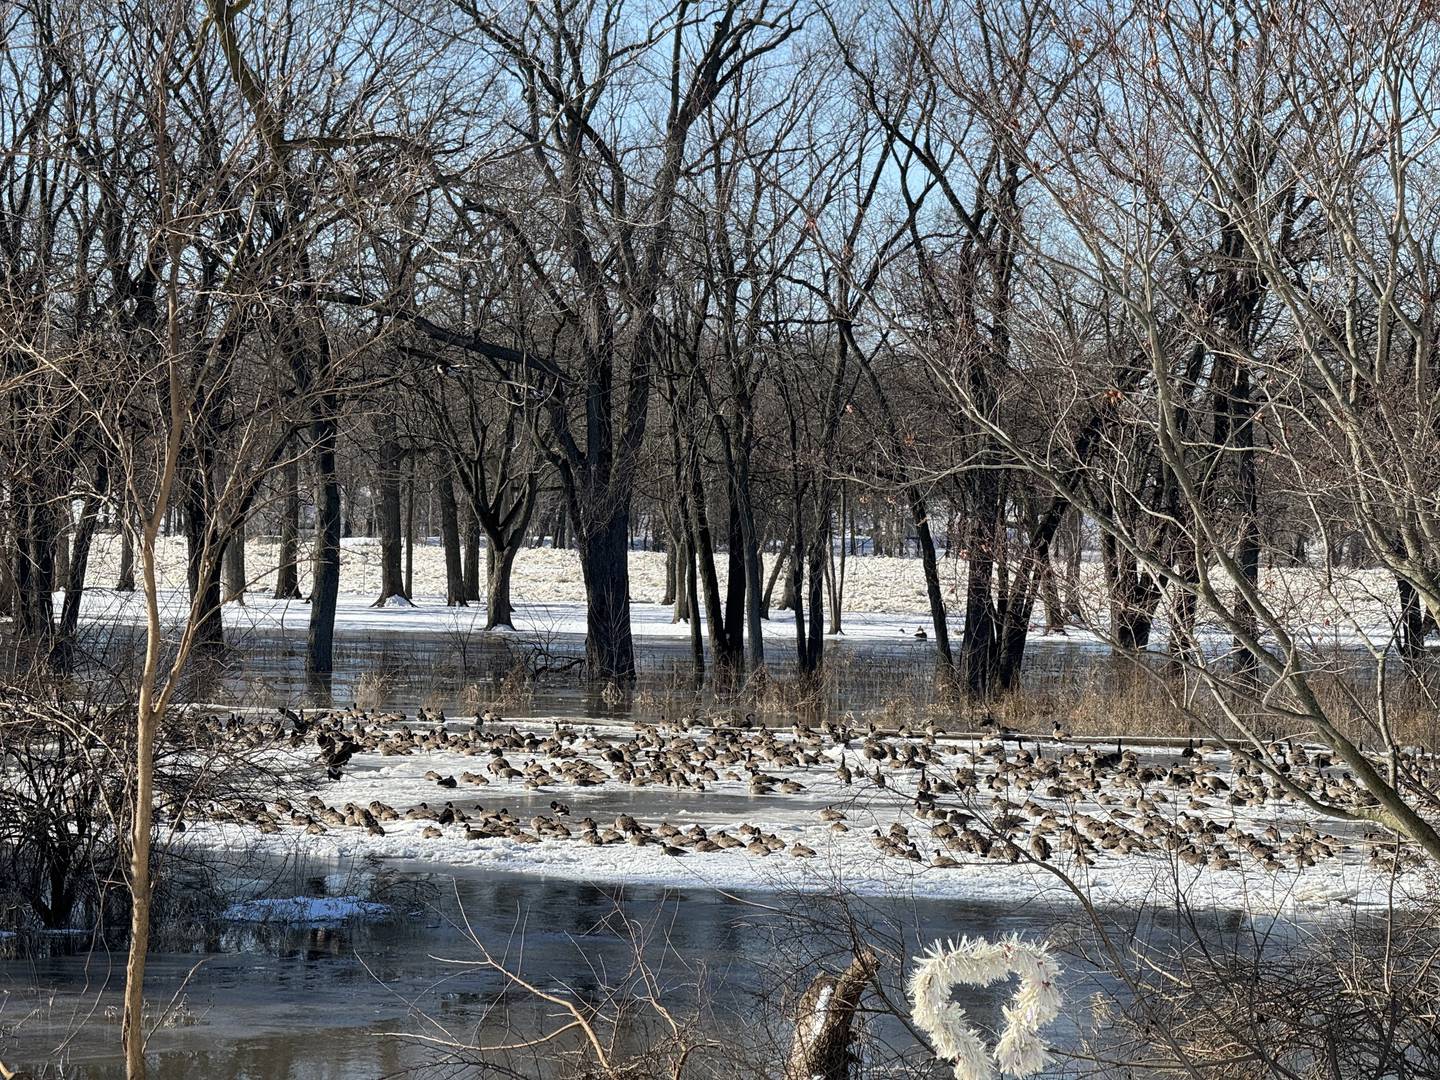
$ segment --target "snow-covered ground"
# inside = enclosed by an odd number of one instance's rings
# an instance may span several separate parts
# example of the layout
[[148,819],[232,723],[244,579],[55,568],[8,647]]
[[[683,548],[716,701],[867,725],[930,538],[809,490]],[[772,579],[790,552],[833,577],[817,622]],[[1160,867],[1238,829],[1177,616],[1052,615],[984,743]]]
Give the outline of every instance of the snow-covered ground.
[[[1337,903],[1372,905],[1424,891],[1415,871],[1395,872],[1380,839],[1318,818],[1259,778],[1233,775],[1229,753],[1219,749],[1188,756],[1184,747],[1149,748],[1109,759],[1115,744],[1090,747],[1055,742],[868,737],[860,730],[842,742],[815,732],[787,735],[532,722],[494,727],[498,742],[451,722],[442,746],[435,723],[400,724],[371,724],[337,782],[321,782],[312,799],[262,814],[260,821],[196,822],[184,833],[187,842],[222,847],[255,844],[276,855],[351,858],[374,856],[583,880],[736,890],[846,890],[863,895],[1074,903],[1078,893],[1098,903],[1174,903],[1264,911]],[[1295,775],[1346,788],[1341,771],[1296,763]]]
[[[1272,568],[1261,570],[1261,589],[1282,623],[1315,653],[1363,645],[1385,648],[1393,640],[1398,611],[1393,579],[1379,569],[1324,573],[1316,568]],[[371,608],[380,591],[379,544],[369,537],[343,540],[339,631],[478,634],[484,625],[483,606],[446,608],[444,553],[436,544],[417,544],[414,554],[414,607],[390,604]],[[918,629],[929,629],[929,612],[920,560],[864,556],[847,559],[844,592],[844,637],[854,640],[903,641]],[[515,565],[512,590],[517,607],[517,632],[538,635],[584,634],[584,586],[576,552],[537,547],[521,551]],[[304,629],[309,609],[303,602],[271,600],[278,546],[253,539],[247,543],[247,565],[251,586],[244,605],[227,604],[226,623],[235,627]],[[688,625],[672,623],[670,609],[662,605],[665,589],[665,555],[659,552],[631,551],[629,559],[634,626],[637,636],[685,638]],[[118,570],[119,546],[115,535],[98,535],[87,576],[86,619],[138,621],[144,613],[136,596],[111,592]],[[185,548],[180,537],[163,537],[160,543],[160,583],[172,613],[184,608]],[[1100,566],[1089,562],[1083,567],[1078,596],[1088,626],[1104,626],[1108,617]],[[941,565],[942,584],[953,624],[961,621],[966,564],[961,558],[943,558]],[[789,642],[795,627],[782,611],[766,625],[767,637]],[[1093,634],[1071,627],[1068,641],[1095,641]],[[300,566],[302,591],[308,588],[308,563],[303,554]],[[1209,636],[1220,643],[1228,636],[1212,627]],[[1163,612],[1156,629],[1156,640],[1164,640]]]

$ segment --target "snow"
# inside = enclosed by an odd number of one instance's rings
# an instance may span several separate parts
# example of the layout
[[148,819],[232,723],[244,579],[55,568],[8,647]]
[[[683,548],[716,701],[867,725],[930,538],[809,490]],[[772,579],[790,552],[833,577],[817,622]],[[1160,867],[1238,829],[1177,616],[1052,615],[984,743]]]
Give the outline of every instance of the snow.
[[829,1014],[830,1003],[834,993],[834,984],[823,986],[814,1004],[809,1020],[807,1040],[812,1043],[823,1033]]
[[[1090,868],[1057,850],[1048,866],[1023,857],[1018,863],[957,854],[957,869],[929,865],[942,846],[916,811],[914,771],[889,768],[884,789],[861,774],[847,788],[834,773],[841,752],[830,746],[818,767],[766,767],[767,774],[805,784],[804,793],[751,795],[747,780],[722,778],[697,791],[633,786],[613,780],[589,789],[556,782],[529,789],[524,778],[491,776],[488,783],[441,788],[426,773],[458,777],[465,771],[483,772],[487,757],[437,750],[394,756],[357,753],[340,781],[321,785],[316,792],[329,807],[382,802],[402,813],[422,802],[438,812],[448,802],[475,820],[506,807],[528,833],[532,815],[549,815],[552,799],[569,804],[572,839],[467,838],[465,823],[441,826],[430,820],[389,820],[378,837],[352,827],[328,827],[322,835],[308,835],[286,822],[277,834],[261,835],[248,825],[214,822],[193,823],[186,840],[222,848],[251,843],[282,857],[383,858],[575,880],[760,892],[823,892],[843,889],[861,896],[1071,905],[1080,897],[1098,904],[1169,904],[1179,895],[1192,907],[1276,912],[1341,904],[1366,906],[1421,897],[1428,885],[1414,870],[1392,874],[1367,865],[1368,845],[1352,832],[1344,836],[1345,854],[1301,868],[1288,858],[1281,870],[1268,870],[1237,850],[1235,870],[1186,865],[1158,845],[1126,855],[1098,850]],[[761,858],[740,848],[672,857],[657,844],[584,844],[578,839],[581,819],[592,815],[603,829],[622,812],[653,828],[664,821],[684,831],[698,824],[711,835],[752,825],[783,840],[786,849]],[[1198,813],[1252,837],[1273,824],[1285,837],[1310,825],[1338,830],[1295,803],[1272,798],[1261,807],[1232,807],[1218,799],[1201,812],[1180,793],[1158,812],[1174,824]],[[963,805],[983,821],[997,803],[1033,800],[1062,821],[1121,821],[1115,792],[1060,799],[1014,789],[994,793],[983,785]],[[872,844],[873,829],[884,833],[896,824],[908,829],[927,861],[918,863],[883,853]],[[971,760],[973,742],[946,743],[942,775]],[[848,831],[836,832],[819,814],[826,807],[844,810]],[[1144,760],[1177,760],[1181,747],[1143,750]],[[552,724],[526,721],[519,730],[548,735]],[[538,755],[506,752],[518,771]],[[1228,752],[1209,755],[1222,776],[1228,767]],[[814,859],[790,854],[797,842],[816,851]],[[1047,739],[1042,752],[1057,756],[1061,746]],[[843,752],[853,768],[859,759],[853,747]],[[578,756],[599,763],[598,754],[587,751]],[[976,759],[983,780],[989,771]]]
[[[1290,625],[1303,645],[1317,653],[1360,645],[1384,647],[1393,637],[1399,614],[1393,578],[1383,570],[1295,567],[1262,569],[1259,589],[1284,625]],[[379,541],[354,536],[341,541],[341,627],[469,634],[483,632],[483,607],[447,608],[444,553],[438,545],[420,544],[414,550],[413,603],[373,605],[381,586]],[[856,555],[846,560],[843,639],[889,638],[890,642],[926,648],[912,637],[916,627],[930,628],[927,595],[920,560]],[[511,585],[517,605],[517,631],[534,635],[584,632],[584,584],[576,552],[568,549],[528,548],[518,553]],[[275,625],[304,626],[309,608],[303,601],[271,601],[279,545],[253,539],[246,544],[246,564],[252,579],[244,604],[226,604],[226,621],[235,627]],[[663,606],[666,558],[664,552],[633,551],[629,555],[630,585],[639,636],[686,638],[688,626],[670,622],[670,609]],[[136,595],[109,592],[119,567],[119,544],[113,533],[96,536],[87,574],[86,619],[138,621],[144,616]],[[159,582],[173,615],[182,612],[186,567],[184,540],[175,536],[159,538]],[[1108,610],[1100,565],[1083,565],[1078,594],[1089,625],[1104,626]],[[945,556],[940,563],[941,587],[952,615],[962,608],[967,568],[963,559]],[[794,625],[783,617],[766,625],[767,637],[790,640]],[[1094,635],[1072,628],[1065,642],[1095,642]],[[299,567],[302,593],[309,589],[309,560],[302,557]],[[1214,626],[1200,630],[1219,642],[1229,637]],[[1155,643],[1165,640],[1164,619],[1157,622]],[[726,567],[722,559],[716,567],[723,587]],[[767,576],[775,555],[766,555]]]
[[315,925],[358,920],[362,921],[384,919],[390,915],[390,909],[384,904],[366,901],[354,896],[334,897],[298,897],[283,899],[259,899],[234,903],[228,906],[221,915],[223,920],[234,922]]

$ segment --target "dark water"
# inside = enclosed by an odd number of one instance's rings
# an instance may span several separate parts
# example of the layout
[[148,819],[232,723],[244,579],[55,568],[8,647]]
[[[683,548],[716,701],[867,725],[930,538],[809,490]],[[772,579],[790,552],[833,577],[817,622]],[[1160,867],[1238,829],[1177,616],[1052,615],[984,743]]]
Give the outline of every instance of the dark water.
[[[626,980],[639,944],[667,1004],[679,1012],[700,1008],[711,1031],[758,1039],[768,1026],[784,1041],[777,989],[794,980],[792,966],[842,968],[846,958],[839,911],[821,899],[723,895],[712,891],[605,887],[561,880],[473,873],[453,877],[420,867],[400,867],[393,920],[314,927],[220,923],[190,948],[152,953],[146,993],[153,1010],[178,1001],[183,1022],[159,1028],[150,1043],[153,1076],[317,1080],[383,1077],[436,1065],[436,1049],[386,1032],[494,1042],[507,1030],[535,1031],[557,1010],[506,990],[503,975],[471,963],[480,955],[468,932],[545,991],[589,1002]],[[0,1060],[32,1068],[39,1075],[95,1079],[119,1076],[117,1007],[124,955],[82,940],[11,942],[15,956],[0,963]],[[887,900],[860,905],[847,913],[883,951],[913,953],[936,937],[1014,932],[1037,937],[1056,934],[1058,915],[1052,908]],[[272,891],[282,895],[346,888],[335,876],[358,868],[320,865],[277,871]],[[967,1005],[981,1024],[997,1019],[998,1004],[978,997]],[[1073,994],[1084,994],[1088,980],[1078,969],[1069,975]]]
[[[843,913],[820,899],[725,895],[713,891],[611,886],[469,870],[438,874],[433,865],[387,867],[383,896],[399,914],[383,922],[310,927],[215,923],[191,933],[172,932],[152,955],[146,990],[151,1007],[179,1019],[158,1028],[150,1043],[152,1076],[276,1080],[361,1080],[407,1074],[478,1075],[442,1064],[443,1049],[395,1033],[465,1043],[511,1041],[510,1030],[533,1034],[554,1023],[555,1007],[507,989],[502,974],[477,966],[476,938],[545,991],[592,1002],[631,972],[638,937],[666,1004],[699,1013],[706,1031],[728,1043],[773,1041],[769,1061],[783,1058],[785,1007],[818,969],[839,970],[848,962],[846,920],[858,920],[863,936],[893,957],[912,955],[938,936],[1021,934],[1065,940],[1077,915],[1040,907],[945,901],[877,901]],[[464,716],[502,692],[504,675],[514,663],[513,643],[461,650],[441,633],[410,636],[381,632],[340,640],[335,673],[319,683],[304,676],[301,634],[260,630],[238,639],[224,663],[198,673],[190,698],[255,705],[348,704],[380,675],[383,706],[412,712],[422,704]],[[0,1062],[32,1068],[39,1077],[107,1078],[121,1075],[117,1008],[123,977],[123,948],[72,938],[0,941]],[[690,684],[685,642],[640,642],[642,677],[633,697],[618,700],[577,688],[572,674],[543,679],[503,708],[506,715],[618,716],[727,702],[724,691]],[[873,643],[836,646],[843,670],[829,705],[860,712],[902,695],[922,702],[932,675],[930,651],[911,642]],[[1122,664],[1091,644],[1050,640],[1029,653],[1027,680],[1057,684],[1118,679]],[[375,881],[336,882],[368,866],[267,867],[268,894],[283,897],[373,890]],[[1066,967],[1072,1000],[1117,989],[1078,957]],[[1112,912],[1118,940],[1163,938],[1173,927]],[[92,670],[124,670],[125,641],[115,635],[91,643]],[[1205,931],[1215,941],[1240,941],[1250,924],[1236,913],[1219,913]],[[981,1025],[998,1021],[998,1001],[980,995],[962,1001]],[[545,1061],[531,1057],[509,1063],[519,1076],[547,1075]],[[582,641],[561,635],[547,643],[559,656],[580,653]],[[916,1051],[910,1037],[893,1024],[881,1040]]]
[[[333,672],[318,677],[304,671],[305,627],[266,625],[248,629],[227,628],[227,654],[212,660],[196,657],[188,667],[187,698],[244,705],[346,706],[363,697],[370,704],[413,712],[420,704],[465,716],[499,699],[507,715],[574,713],[592,716],[615,716],[656,709],[739,703],[734,687],[716,683],[707,655],[707,679],[697,686],[687,640],[638,636],[635,641],[638,680],[629,694],[612,697],[602,685],[582,683],[574,666],[584,654],[584,637],[576,633],[515,634],[451,633],[439,627],[427,631],[341,628],[336,641]],[[933,648],[902,635],[896,639],[828,637],[827,659],[833,674],[822,704],[829,709],[865,711],[900,699],[922,705],[933,699],[935,667]],[[1025,658],[1027,687],[1112,687],[1134,678],[1133,660],[1112,658],[1108,649],[1087,638],[1035,638]],[[122,625],[83,627],[82,673],[102,684],[108,678],[122,680],[143,646],[138,628]],[[782,681],[794,675],[793,644],[767,640],[768,671]],[[516,695],[515,671],[540,671]]]

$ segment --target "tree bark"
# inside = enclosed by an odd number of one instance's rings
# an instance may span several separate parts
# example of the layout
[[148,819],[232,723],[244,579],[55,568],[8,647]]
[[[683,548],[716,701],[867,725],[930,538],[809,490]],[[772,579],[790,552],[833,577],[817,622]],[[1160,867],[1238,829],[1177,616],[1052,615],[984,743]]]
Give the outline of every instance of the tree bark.
[[117,591],[134,591],[136,584],[134,562],[134,537],[131,529],[123,524],[119,525],[120,546],[119,567],[115,587]]
[[379,450],[379,469],[377,479],[380,489],[378,518],[381,562],[381,587],[374,606],[383,606],[395,596],[409,599],[402,572],[401,463],[402,457],[399,445],[394,434],[393,417],[385,422]]
[[614,507],[606,520],[589,524],[579,538],[579,552],[587,596],[587,637],[586,652],[587,666],[594,677],[627,681],[633,680],[636,669],[630,620],[630,602],[628,590],[628,499],[624,505]]
[[451,477],[447,474],[436,478],[441,517],[441,530],[446,570],[447,592],[446,606],[466,606],[465,587],[458,508]]
[[481,528],[472,509],[466,516],[464,530],[463,564],[464,598],[467,603],[480,601],[480,572]]
[[827,974],[818,976],[800,999],[796,1012],[795,1034],[785,1072],[785,1080],[848,1080],[854,1055],[851,1050],[853,1020],[866,985],[874,970],[875,958],[868,950],[855,956],[844,973],[837,977]]
[[243,520],[236,524],[235,529],[226,545],[224,553],[224,602],[237,602],[244,605],[247,586],[247,574],[245,554],[245,524]]
[[280,539],[276,582],[274,599],[298,599],[302,596],[299,588],[298,555],[300,504],[299,481],[299,460],[289,454],[281,472],[283,489],[280,523]]
[[333,671],[334,626],[337,609],[340,575],[340,556],[341,502],[336,460],[338,440],[338,401],[335,393],[324,393],[321,397],[316,418],[312,422],[316,485],[316,529],[314,546],[310,619],[307,640],[307,671],[316,675]]

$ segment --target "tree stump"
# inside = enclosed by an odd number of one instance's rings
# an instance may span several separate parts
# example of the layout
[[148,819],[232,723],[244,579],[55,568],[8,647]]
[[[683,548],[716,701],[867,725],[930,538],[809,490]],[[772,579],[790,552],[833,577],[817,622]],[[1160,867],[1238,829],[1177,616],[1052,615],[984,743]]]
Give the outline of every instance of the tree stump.
[[857,954],[843,974],[838,977],[828,974],[818,976],[802,996],[797,1007],[795,1033],[786,1070],[786,1080],[848,1080],[853,1055],[850,1050],[853,1017],[866,983],[874,971],[876,961],[873,953],[867,949]]

